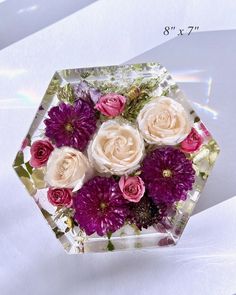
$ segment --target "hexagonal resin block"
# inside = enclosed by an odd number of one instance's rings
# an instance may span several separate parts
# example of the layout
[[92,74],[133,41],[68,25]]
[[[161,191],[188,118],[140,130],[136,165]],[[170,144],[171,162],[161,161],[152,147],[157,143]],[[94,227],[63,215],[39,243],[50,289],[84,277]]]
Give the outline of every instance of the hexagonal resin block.
[[219,151],[218,146],[166,69],[157,63],[140,64],[67,70],[56,72],[48,87],[32,124],[13,165],[16,172],[29,193],[33,197],[41,212],[68,253],[96,252],[175,245],[181,235],[205,184]]

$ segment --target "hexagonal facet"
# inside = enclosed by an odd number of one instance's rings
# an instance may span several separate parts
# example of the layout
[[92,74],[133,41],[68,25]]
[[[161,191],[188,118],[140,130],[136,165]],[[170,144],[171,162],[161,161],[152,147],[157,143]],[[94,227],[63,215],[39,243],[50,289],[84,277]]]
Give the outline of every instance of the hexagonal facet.
[[16,172],[29,193],[35,200],[43,215],[68,253],[94,252],[174,245],[179,239],[203,188],[219,151],[218,146],[166,69],[156,63],[66,70],[55,73],[50,83],[32,124],[13,165]]

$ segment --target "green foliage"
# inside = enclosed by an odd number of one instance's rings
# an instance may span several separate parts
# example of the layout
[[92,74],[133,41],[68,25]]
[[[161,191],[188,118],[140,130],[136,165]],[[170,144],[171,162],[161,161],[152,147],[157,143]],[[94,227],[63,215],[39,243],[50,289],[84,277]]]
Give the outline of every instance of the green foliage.
[[113,251],[115,248],[112,242],[111,241],[111,240],[108,241],[107,250],[109,251]]
[[123,117],[132,122],[135,121],[140,111],[144,106],[147,103],[152,99],[152,92],[158,87],[160,82],[158,78],[154,78],[143,81],[145,80],[142,79],[136,79],[134,83],[130,88],[127,94],[125,95],[130,98],[126,106],[125,110],[123,114]]
[[18,152],[13,165],[15,168],[15,166],[19,166],[23,164],[24,162],[24,155],[22,151],[20,151]]
[[59,87],[60,83],[60,81],[58,75],[55,74],[50,83],[46,92],[46,95],[50,95],[50,96],[55,94],[57,91]]
[[19,177],[25,177],[30,178],[30,176],[26,169],[25,170],[22,166],[19,166],[15,167],[15,170]]
[[158,87],[160,82],[159,78],[151,78],[153,79],[149,79],[144,82],[141,83],[139,87],[140,87],[141,91],[147,91],[145,92],[149,93],[153,91]]
[[29,161],[25,163],[26,168],[30,175],[32,174],[32,171],[33,169],[29,162]]
[[83,73],[82,71],[80,75],[81,77],[81,78],[85,79],[89,77],[91,74],[89,71],[83,71]]
[[111,237],[112,233],[110,232],[108,233],[107,234],[108,239],[107,250],[109,251],[113,251],[115,248],[112,242],[111,241]]
[[43,208],[41,208],[41,212],[45,218],[46,219],[50,218],[52,215],[47,211]]
[[74,92],[73,88],[70,83],[69,83],[62,87],[59,87],[59,88],[57,92],[58,99],[61,101],[66,102],[73,104],[75,100]]
[[135,121],[140,111],[144,106],[147,103],[151,100],[151,97],[149,95],[145,94],[141,95],[137,98],[138,99],[132,100],[127,104],[124,112],[123,115],[124,118],[132,122]]
[[206,172],[201,172],[200,170],[199,175],[203,180],[206,180],[208,177],[208,173]]
[[56,228],[53,228],[53,230],[55,234],[57,239],[61,238],[64,234],[64,232],[62,232],[58,227],[54,227]]

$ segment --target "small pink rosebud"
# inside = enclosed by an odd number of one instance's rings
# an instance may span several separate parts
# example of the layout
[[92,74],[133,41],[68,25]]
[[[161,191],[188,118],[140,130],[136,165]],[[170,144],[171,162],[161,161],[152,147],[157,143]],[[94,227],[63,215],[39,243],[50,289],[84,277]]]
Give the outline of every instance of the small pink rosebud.
[[206,137],[210,137],[211,135],[207,128],[206,127],[202,122],[200,125],[200,127]]
[[110,93],[103,96],[101,96],[98,102],[95,106],[96,109],[100,111],[103,115],[110,117],[115,117],[121,114],[124,110],[125,105],[126,101],[126,97],[123,96],[115,93]]
[[197,151],[201,146],[203,142],[203,139],[201,135],[193,128],[192,128],[190,133],[180,144],[181,150],[184,152],[191,153]]
[[38,140],[33,143],[30,149],[31,157],[30,161],[30,165],[35,168],[37,168],[45,165],[48,160],[49,157],[54,148],[53,147],[51,143],[47,140]]
[[29,144],[30,146],[30,141],[27,136],[22,142],[21,147],[21,151],[23,151]]
[[119,185],[121,192],[122,190],[123,196],[124,198],[131,202],[135,202],[135,203],[139,202],[142,197],[143,197],[145,190],[144,182],[143,181],[140,177],[136,176],[130,176],[128,177],[122,176],[119,181]]
[[67,188],[49,188],[47,193],[48,201],[53,205],[59,207],[71,207],[73,202],[72,195],[72,190]]

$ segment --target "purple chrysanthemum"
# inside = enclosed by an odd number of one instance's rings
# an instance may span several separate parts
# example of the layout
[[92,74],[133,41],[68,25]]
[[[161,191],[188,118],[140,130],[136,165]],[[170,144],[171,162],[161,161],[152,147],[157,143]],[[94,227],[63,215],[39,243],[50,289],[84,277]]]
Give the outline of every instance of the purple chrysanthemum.
[[65,146],[69,146],[77,149],[83,151],[87,146],[89,140],[96,129],[96,117],[94,108],[87,102],[80,99],[76,101],[74,105],[66,104],[62,102],[57,106],[51,108],[48,113],[49,118],[44,121],[46,126],[46,130],[45,135],[58,147]]
[[81,189],[77,192],[74,198],[74,203],[75,213],[74,218],[79,224],[82,229],[85,230],[86,234],[90,235],[96,232],[100,236],[114,232],[122,227],[129,212],[127,201],[123,197],[118,184],[113,178],[109,178],[97,176],[85,183]]
[[162,203],[161,203],[157,205],[152,201],[152,199],[145,195],[138,203],[134,203],[130,204],[130,214],[129,218],[130,222],[135,224],[140,230],[143,228],[147,229],[148,227],[158,223],[165,217],[167,212],[167,208],[166,204]]
[[142,174],[141,176],[145,183],[146,188],[149,196],[152,198],[155,203],[162,202],[169,204],[181,200],[185,200],[187,196],[187,192],[192,189],[195,178],[195,172],[192,166],[192,162],[186,158],[185,154],[179,150],[171,147],[164,147],[162,148],[158,148],[147,155],[143,162],[142,167]]
[[93,88],[90,87],[87,82],[83,81],[78,84],[74,84],[73,86],[75,98],[78,99],[80,98],[92,104],[96,104],[101,96],[101,92],[97,89]]

